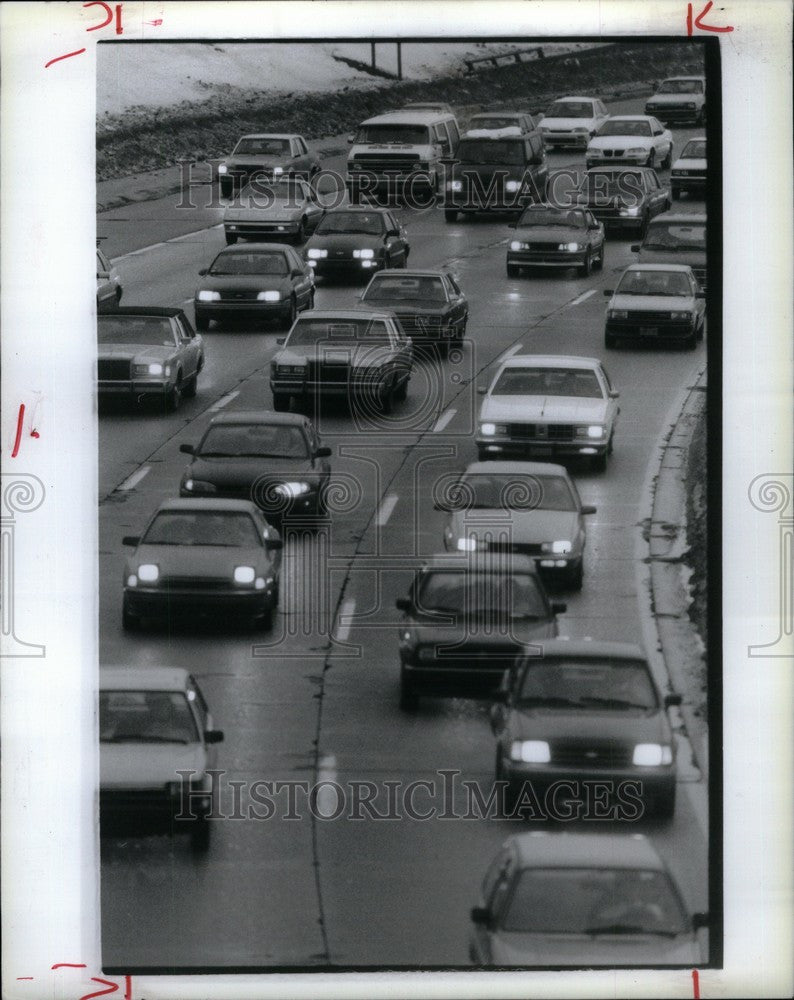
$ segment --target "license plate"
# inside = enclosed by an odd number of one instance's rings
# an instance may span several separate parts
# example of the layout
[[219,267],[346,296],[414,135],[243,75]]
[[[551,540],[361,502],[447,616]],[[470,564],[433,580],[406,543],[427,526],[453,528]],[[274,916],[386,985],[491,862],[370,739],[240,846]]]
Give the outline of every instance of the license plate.
[[545,456],[549,456],[553,454],[553,449],[549,446],[540,446],[538,447],[533,447],[532,451],[536,455]]
[[639,332],[641,336],[658,336],[658,327],[640,327]]

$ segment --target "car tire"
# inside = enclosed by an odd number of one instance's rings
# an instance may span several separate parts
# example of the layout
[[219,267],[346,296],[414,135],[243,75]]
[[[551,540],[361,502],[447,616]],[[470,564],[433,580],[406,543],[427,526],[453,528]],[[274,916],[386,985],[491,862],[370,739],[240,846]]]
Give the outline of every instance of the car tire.
[[209,822],[206,817],[201,817],[193,821],[190,833],[190,845],[192,853],[201,854],[205,853],[209,850],[211,828]]
[[578,567],[574,570],[570,577],[569,584],[570,589],[577,591],[581,591],[583,584],[583,558],[579,563]]
[[605,333],[604,342],[605,348],[610,349],[614,349],[617,345],[617,339],[614,335],[609,333]]
[[506,266],[506,272],[508,277],[513,278],[519,277],[521,269],[518,265],[508,263]]
[[380,386],[377,396],[377,408],[380,413],[384,415],[390,414],[392,410],[394,399],[394,383]]
[[205,315],[197,312],[195,315],[195,327],[198,332],[205,332],[209,329],[210,319]]
[[583,263],[579,269],[579,275],[582,277],[589,277],[593,269],[591,253],[588,249]]
[[296,319],[298,311],[295,296],[291,296],[288,308],[283,317],[283,323],[286,329],[290,330]]
[[165,398],[166,408],[167,411],[173,413],[178,410],[182,399],[182,376],[181,371],[178,371],[174,385],[167,393]]
[[597,264],[593,266],[599,271],[603,271],[605,260],[605,250],[606,244],[605,239],[602,244],[599,252]]
[[236,244],[238,239],[237,235],[226,233],[225,235],[226,245],[232,245]]
[[651,149],[649,153],[646,161],[645,166],[649,168],[655,168],[655,160],[656,158],[655,149]]
[[457,209],[444,209],[444,215],[445,221],[449,223],[453,223],[457,221],[459,213]]
[[419,705],[419,696],[403,670],[401,670],[400,685],[400,693],[399,706],[402,711],[408,712],[415,711]]
[[505,776],[502,763],[501,749],[497,744],[494,777],[495,783],[500,782],[505,782],[502,800],[503,810],[503,816],[510,816],[515,809],[518,799],[518,791],[514,782],[513,782]]
[[225,183],[221,182],[219,188],[221,197],[229,199],[233,196],[233,183]]
[[302,217],[300,221],[298,229],[294,241],[296,245],[304,243],[308,237],[308,229],[309,229],[306,217]]
[[273,409],[277,412],[287,412],[290,407],[291,397],[287,394],[273,392]]
[[403,402],[407,397],[409,378],[405,377],[394,390],[393,397],[396,402]]
[[254,619],[254,626],[257,631],[271,631],[273,624],[273,611],[274,609],[272,604],[268,604],[262,613]]
[[676,185],[671,185],[671,195],[674,200],[677,200],[681,198],[682,189]]
[[652,816],[658,820],[667,821],[672,819],[675,811],[676,797],[676,787],[674,783],[670,789],[659,793],[655,796],[652,802]]
[[662,170],[669,169],[672,163],[672,159],[673,147],[671,143],[666,156],[660,165]]
[[141,624],[141,620],[138,616],[133,614],[129,609],[126,597],[123,601],[122,616],[122,627],[125,632],[135,632],[140,630]]
[[597,454],[591,457],[590,465],[592,470],[596,472],[602,472],[606,471],[608,460],[608,449],[601,453]]
[[198,371],[185,382],[182,390],[183,394],[186,398],[194,398],[197,393],[197,385]]
[[692,333],[687,338],[684,343],[685,349],[691,351],[695,350],[699,339],[697,329],[693,329]]

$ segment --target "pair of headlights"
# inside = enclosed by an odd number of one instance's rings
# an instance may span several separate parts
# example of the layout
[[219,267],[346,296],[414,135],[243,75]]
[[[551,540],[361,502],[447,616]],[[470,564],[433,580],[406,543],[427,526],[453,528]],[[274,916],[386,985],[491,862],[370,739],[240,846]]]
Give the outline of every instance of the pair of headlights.
[[[221,300],[221,292],[210,290],[199,290],[196,295],[197,302],[216,302]],[[280,292],[276,290],[268,290],[257,293],[257,301],[272,302],[279,302],[282,297]]]
[[[256,576],[255,567],[243,565],[235,567],[233,574],[234,583],[242,585],[254,585],[257,590],[265,589],[266,583],[265,578]],[[137,587],[138,583],[156,583],[160,577],[159,567],[155,564],[140,564],[136,574],[130,574],[127,579],[127,587]]]
[[[538,764],[543,764],[551,762],[551,755],[549,742],[540,740],[525,740],[523,741],[514,741],[511,746],[510,759],[516,762]],[[632,761],[635,766],[656,767],[672,764],[672,748],[668,745],[652,743],[635,744]]]

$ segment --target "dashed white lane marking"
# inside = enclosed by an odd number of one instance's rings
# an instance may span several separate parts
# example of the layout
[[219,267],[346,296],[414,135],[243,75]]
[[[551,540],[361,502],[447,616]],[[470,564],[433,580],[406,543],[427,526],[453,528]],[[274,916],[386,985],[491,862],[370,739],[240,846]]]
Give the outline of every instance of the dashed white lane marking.
[[118,491],[123,491],[125,492],[133,490],[138,483],[147,475],[150,470],[151,466],[143,466],[129,477],[118,487]]
[[339,793],[335,787],[338,774],[336,757],[332,755],[327,755],[320,758],[318,764],[316,802],[316,808],[321,817],[332,818],[340,808]]
[[166,246],[172,243],[181,241],[192,238],[198,235],[198,234],[223,227],[223,222],[218,224],[196,230],[168,240],[159,242],[122,255],[111,259],[113,263],[119,262],[131,257],[144,254],[152,250]]
[[339,617],[339,623],[334,637],[339,641],[345,641],[348,639],[352,625],[352,617],[355,611],[356,601],[352,598],[344,601],[340,610]]
[[510,350],[501,355],[497,360],[497,365],[502,363],[523,349],[523,344],[518,344],[513,346]]
[[449,424],[458,411],[454,408],[450,408],[446,412],[442,414],[433,428],[433,433],[438,433],[444,429]]
[[210,412],[216,412],[223,408],[239,395],[240,390],[234,390],[219,400],[210,408]]
[[398,501],[398,495],[391,494],[386,497],[381,504],[375,520],[376,526],[381,527],[387,523]]
[[581,303],[596,293],[597,289],[592,288],[579,296],[569,303],[570,306],[574,306]]

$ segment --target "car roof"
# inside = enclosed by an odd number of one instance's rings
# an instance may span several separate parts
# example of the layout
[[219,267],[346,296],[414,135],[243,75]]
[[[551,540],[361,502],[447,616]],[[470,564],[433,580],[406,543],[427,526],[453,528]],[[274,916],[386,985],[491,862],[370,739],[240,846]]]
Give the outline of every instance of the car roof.
[[126,306],[116,308],[111,312],[99,315],[98,319],[122,316],[141,316],[174,317],[183,315],[183,309],[176,307],[164,307]]
[[690,213],[682,212],[673,212],[669,211],[658,215],[649,221],[649,225],[653,225],[659,222],[679,222],[683,223],[688,222],[707,224],[707,215],[703,212],[694,212]]
[[699,135],[697,136],[691,136],[686,140],[685,145],[687,145],[691,142],[706,142],[708,138],[704,135]]
[[242,136],[238,140],[238,142],[244,139],[282,139],[303,138],[299,134],[293,133],[249,133]]
[[298,413],[278,412],[266,410],[236,410],[218,414],[212,418],[210,425],[227,424],[256,424],[294,426],[303,427],[311,423],[308,417]]
[[599,99],[589,96],[583,96],[573,95],[571,96],[567,96],[555,99],[552,103],[569,102],[575,102],[588,101],[592,102]]
[[447,111],[399,109],[371,117],[363,121],[360,125],[381,124],[431,124],[441,119],[448,119],[452,113]]
[[245,243],[232,245],[221,248],[219,254],[229,255],[254,252],[270,251],[277,252],[283,252],[287,250],[294,250],[294,247],[282,243],[249,242]]
[[527,572],[537,575],[535,560],[527,556],[519,554],[493,553],[477,553],[472,560],[470,553],[439,553],[429,557],[421,567],[422,571],[433,570],[474,570],[485,573],[510,571],[519,572]]
[[179,667],[155,666],[100,666],[99,677],[99,691],[121,690],[170,691],[186,690],[190,676],[187,670]]
[[379,319],[395,319],[395,315],[392,311],[384,310],[335,310],[331,309],[323,310],[315,310],[309,310],[297,318],[299,323],[302,319],[309,320],[336,320],[347,319],[351,321],[359,322],[362,318]]
[[670,271],[685,272],[691,272],[690,265],[669,263],[635,263],[629,265],[625,270],[638,271],[661,271],[666,272]]
[[614,115],[610,116],[609,121],[610,123],[624,121],[649,121],[655,116],[636,114],[630,115]]
[[635,643],[628,643],[582,638],[555,638],[541,640],[532,644],[533,648],[540,648],[539,659],[574,658],[584,660],[591,659],[640,660],[647,661],[647,657],[641,646]]
[[587,168],[585,175],[598,173],[611,174],[639,173],[656,172],[651,168],[642,166],[628,165],[616,166],[618,165],[601,165]]
[[377,272],[372,276],[373,280],[382,275],[406,277],[437,277],[450,276],[449,272],[445,270],[417,269],[395,268],[387,268]]
[[219,499],[173,498],[162,502],[158,508],[157,513],[168,511],[202,512],[259,513],[259,509],[252,501],[235,499]]
[[592,868],[603,867],[613,868],[667,870],[666,866],[650,841],[642,834],[552,832],[529,832],[512,836],[505,841],[505,847],[510,846],[517,854],[521,868],[574,867]]
[[705,76],[691,75],[678,75],[664,78],[661,82],[667,82],[673,80],[696,80],[705,81]]
[[474,462],[467,465],[463,474],[468,475],[483,474],[487,475],[492,474],[502,475],[514,473],[520,475],[560,475],[568,478],[568,473],[564,466],[550,463],[523,461],[486,461],[484,462]]
[[537,367],[564,367],[590,369],[601,368],[602,363],[599,359],[590,357],[570,356],[529,355],[514,355],[504,361],[501,367],[526,367],[530,365]]
[[373,214],[371,213],[385,214],[391,211],[391,209],[378,206],[368,207],[366,206],[352,205],[342,205],[326,211],[325,215],[328,216],[342,212],[349,213],[362,213]]
[[527,112],[503,110],[494,110],[490,111],[485,111],[474,114],[470,117],[470,120],[486,117],[493,117],[497,116],[502,117],[532,117]]

